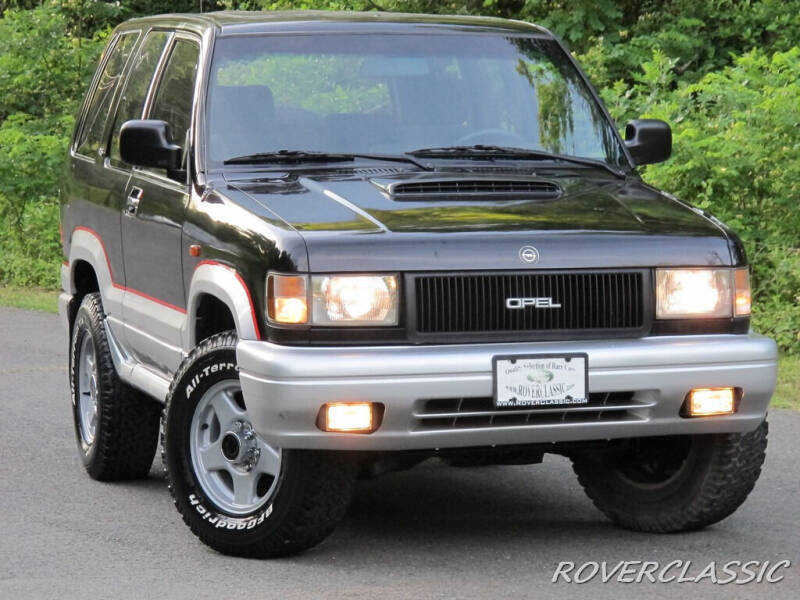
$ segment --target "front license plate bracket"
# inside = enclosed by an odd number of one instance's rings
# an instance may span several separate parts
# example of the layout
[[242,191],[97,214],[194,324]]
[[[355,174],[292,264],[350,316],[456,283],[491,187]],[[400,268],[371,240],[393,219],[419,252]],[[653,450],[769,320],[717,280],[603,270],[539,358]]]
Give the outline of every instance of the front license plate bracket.
[[584,353],[557,354],[502,355],[494,356],[492,361],[494,405],[496,409],[525,410],[556,408],[566,408],[585,405],[589,403],[588,368],[588,355]]

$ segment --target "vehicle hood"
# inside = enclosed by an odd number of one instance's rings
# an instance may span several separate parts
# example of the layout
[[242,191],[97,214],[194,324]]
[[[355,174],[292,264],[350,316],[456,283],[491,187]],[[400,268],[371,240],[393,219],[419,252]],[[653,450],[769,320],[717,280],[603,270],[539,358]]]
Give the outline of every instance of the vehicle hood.
[[[561,189],[557,198],[547,200],[499,196],[491,200],[475,200],[465,195],[409,201],[399,200],[387,191],[392,183],[440,178],[441,173],[391,173],[391,169],[366,169],[301,175],[290,173],[227,178],[227,188],[246,194],[301,235],[307,245],[309,270],[317,272],[368,271],[498,270],[528,268],[591,268],[732,265],[732,243],[723,225],[710,216],[651,187],[636,178],[588,177],[585,170],[559,171],[514,179],[554,182]],[[521,262],[520,249],[524,246],[535,246],[540,258],[534,265]],[[461,173],[465,181],[476,178],[469,173]]]

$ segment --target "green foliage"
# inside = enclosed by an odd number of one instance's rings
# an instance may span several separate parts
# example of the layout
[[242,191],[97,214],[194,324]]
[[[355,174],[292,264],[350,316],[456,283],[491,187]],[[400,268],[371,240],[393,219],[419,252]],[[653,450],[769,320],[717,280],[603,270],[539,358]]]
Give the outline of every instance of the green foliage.
[[67,19],[56,7],[48,4],[31,10],[8,10],[0,20],[0,121],[15,113],[23,113],[40,117],[58,116],[75,110],[76,100],[82,98],[103,42],[101,33],[90,40],[66,36]]
[[61,251],[58,231],[59,209],[56,202],[41,202],[30,205],[19,222],[13,225],[4,221],[0,221],[0,253],[4,257],[0,264],[0,280],[4,285],[27,286],[38,286],[50,289],[58,289],[60,282],[59,270]]
[[58,176],[74,120],[73,116],[83,95],[105,36],[99,33],[91,39],[76,39],[65,35],[68,19],[55,5],[47,4],[30,10],[7,10],[0,20],[0,257],[0,282],[53,287],[57,285],[60,253],[58,234]]
[[755,290],[755,321],[759,329],[775,337],[783,347],[796,349],[800,340],[800,210],[800,134],[800,48],[770,55],[754,50],[736,58],[732,65],[706,75],[695,83],[681,82],[674,69],[675,60],[656,50],[631,86],[620,82],[604,91],[605,101],[619,123],[638,115],[664,119],[673,125],[674,157],[665,163],[648,167],[643,175],[648,181],[712,213],[738,232],[744,239],[752,267]]
[[650,2],[634,3],[637,9],[625,10],[618,29],[605,32],[601,35],[588,35],[572,46],[592,73],[595,84],[600,87],[620,79],[630,82],[639,70],[641,64],[649,60],[655,48],[675,63],[672,67],[676,75],[683,81],[695,81],[705,74],[732,64],[733,57],[756,48],[770,52],[785,51],[796,45],[800,37],[800,0],[716,0],[712,2],[698,2],[691,0],[651,0]]
[[24,285],[54,286],[58,284],[57,267],[61,253],[58,236],[58,222],[57,181],[72,121],[71,117],[44,119],[16,113],[0,124],[0,254],[4,259],[0,264],[0,282]]

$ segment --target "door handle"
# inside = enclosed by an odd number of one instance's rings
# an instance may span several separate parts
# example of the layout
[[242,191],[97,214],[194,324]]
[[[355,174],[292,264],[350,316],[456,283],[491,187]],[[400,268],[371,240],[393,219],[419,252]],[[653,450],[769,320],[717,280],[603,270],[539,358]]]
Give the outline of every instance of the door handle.
[[133,187],[131,190],[126,202],[125,214],[128,216],[135,216],[138,210],[140,201],[142,197],[143,193],[142,189],[138,187]]

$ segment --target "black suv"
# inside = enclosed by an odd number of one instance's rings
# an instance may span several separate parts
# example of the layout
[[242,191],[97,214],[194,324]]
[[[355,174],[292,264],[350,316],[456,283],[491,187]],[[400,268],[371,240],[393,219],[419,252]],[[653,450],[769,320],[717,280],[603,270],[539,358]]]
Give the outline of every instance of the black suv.
[[146,477],[160,437],[169,487],[184,520],[205,543],[227,554],[268,557],[297,553],[323,540],[344,515],[354,480],[436,457],[453,466],[538,463],[547,451],[569,456],[581,483],[600,510],[621,526],[658,533],[700,528],[728,516],[743,502],[758,477],[766,445],[766,414],[776,375],[776,345],[749,330],[750,292],[746,258],[739,238],[715,218],[643,183],[634,166],[669,158],[671,133],[664,122],[642,119],[627,124],[624,141],[583,73],[562,44],[540,26],[494,19],[386,14],[226,13],[138,18],[114,30],[84,102],[62,178],[63,248],[61,313],[70,335],[69,375],[78,446],[87,470],[96,480]]

